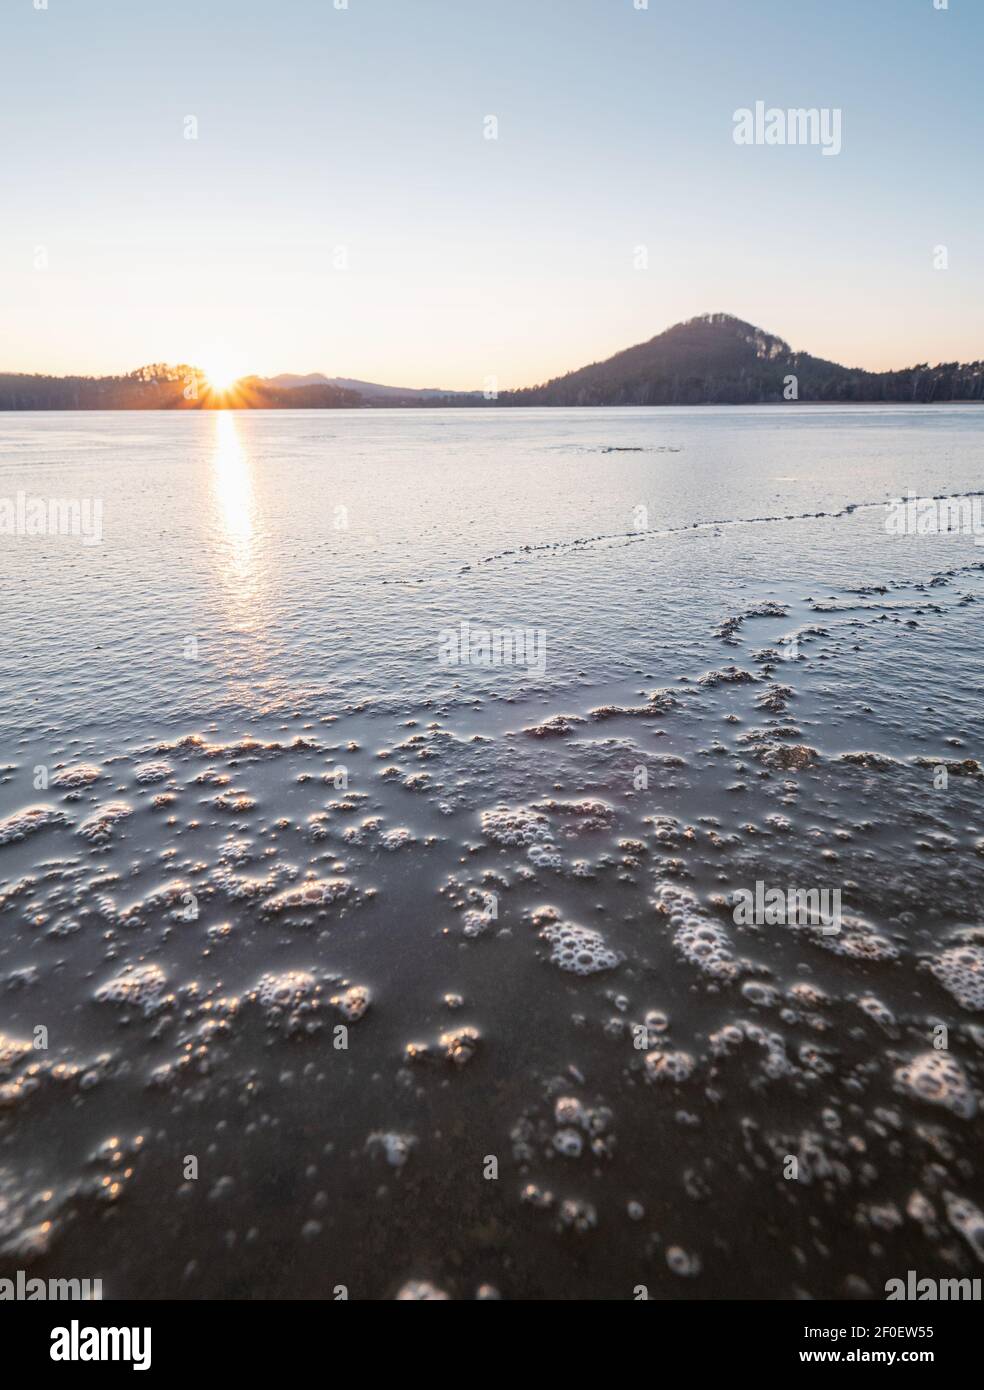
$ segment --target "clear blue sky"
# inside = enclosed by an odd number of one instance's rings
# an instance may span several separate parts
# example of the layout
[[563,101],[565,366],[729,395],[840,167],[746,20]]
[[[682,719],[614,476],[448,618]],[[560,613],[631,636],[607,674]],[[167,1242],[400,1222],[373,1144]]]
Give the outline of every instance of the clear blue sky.
[[[530,383],[604,356],[702,311],[732,311],[818,354],[870,368],[984,355],[984,82],[984,0],[847,0],[648,0],[480,0],[312,0],[47,0],[2,0],[0,11],[0,370],[123,371],[147,361],[231,357],[242,371],[320,371],[410,385],[476,386],[493,375],[503,387]],[[834,158],[813,147],[737,147],[732,137],[734,111],[760,100],[777,107],[841,107],[844,149]],[[485,116],[498,117],[499,140],[483,139]],[[947,246],[949,269],[933,270],[935,246]],[[636,247],[648,248],[648,270],[633,268]],[[198,140],[184,139],[186,116],[198,119]]]

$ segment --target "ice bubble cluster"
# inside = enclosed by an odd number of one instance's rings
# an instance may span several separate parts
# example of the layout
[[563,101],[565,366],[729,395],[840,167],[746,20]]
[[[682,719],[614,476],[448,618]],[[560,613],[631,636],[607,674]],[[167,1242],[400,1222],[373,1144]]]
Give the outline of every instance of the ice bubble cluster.
[[109,802],[101,805],[77,827],[76,834],[93,844],[104,844],[110,839],[118,823],[132,814],[132,809],[126,802]]
[[555,1132],[552,1143],[555,1151],[566,1157],[580,1158],[583,1147],[583,1139],[578,1130],[571,1128],[562,1128]]
[[666,1259],[669,1269],[675,1274],[681,1277],[694,1277],[700,1273],[702,1267],[700,1257],[695,1253],[688,1252],[678,1245],[672,1245],[666,1249]]
[[94,764],[83,763],[61,768],[51,779],[51,785],[65,790],[76,790],[89,785],[101,778],[103,774],[101,768]]
[[572,715],[556,714],[535,725],[524,728],[522,732],[527,735],[535,738],[560,737],[565,736],[572,732],[576,725],[584,724],[585,720],[581,717]]
[[597,1211],[593,1204],[587,1201],[579,1199],[567,1199],[561,1203],[558,1212],[558,1227],[562,1230],[571,1230],[579,1234],[587,1233],[597,1225]]
[[940,1051],[929,1051],[916,1056],[906,1065],[897,1069],[894,1078],[896,1088],[927,1102],[945,1107],[962,1119],[972,1119],[977,1109],[976,1097],[961,1066],[956,1059]]
[[734,980],[739,973],[740,967],[734,956],[731,941],[723,928],[708,917],[695,895],[671,883],[663,883],[658,886],[654,900],[657,910],[667,916],[674,931],[673,944],[684,959],[715,979]]
[[321,987],[310,971],[291,970],[283,972],[263,974],[250,997],[258,1003],[268,1023],[282,1027],[286,1033],[315,1032],[321,1027],[320,1020],[317,1016],[321,1008]]
[[984,947],[966,944],[953,947],[946,950],[930,962],[930,970],[943,987],[951,994],[964,1009],[977,1012],[984,1011]]
[[67,824],[67,817],[51,805],[36,805],[10,815],[0,821],[0,846],[19,841],[36,832],[51,826]]
[[349,880],[340,877],[327,880],[309,879],[285,889],[266,900],[261,909],[265,914],[274,916],[293,911],[329,906],[350,896],[352,886]]
[[539,936],[553,946],[549,960],[561,969],[581,976],[585,976],[615,968],[619,964],[620,956],[610,949],[600,933],[565,921],[555,921],[541,928]]
[[849,915],[842,915],[839,933],[827,933],[820,927],[812,925],[807,928],[811,933],[814,943],[836,955],[852,959],[879,962],[898,959],[900,953],[897,947],[862,918]]
[[449,1295],[429,1281],[417,1280],[412,1280],[403,1284],[396,1295],[396,1301],[449,1301]]
[[395,851],[417,842],[416,837],[407,827],[399,826],[385,831],[380,834],[379,843],[382,848],[388,851]]
[[134,777],[138,783],[146,785],[162,782],[172,775],[173,768],[168,762],[161,760],[152,760],[138,764],[134,769]]
[[100,1002],[139,1008],[146,1014],[151,1014],[174,1003],[173,995],[164,995],[167,978],[162,968],[152,962],[132,968],[127,967],[117,976],[97,988],[95,998]]
[[378,1132],[371,1133],[366,1142],[366,1148],[371,1153],[382,1153],[387,1163],[394,1168],[403,1168],[416,1141],[414,1136],[391,1131],[387,1132]]
[[341,1012],[347,1021],[355,1022],[361,1019],[368,1010],[371,1000],[371,992],[367,986],[359,985],[353,985],[340,994],[331,997],[331,1004]]
[[471,908],[466,910],[463,915],[463,935],[468,938],[474,938],[482,934],[489,929],[495,920],[489,911]]
[[515,847],[520,846],[527,847],[538,842],[549,841],[553,838],[547,817],[529,806],[513,806],[501,805],[481,813],[481,821],[483,832],[489,840],[504,846]]
[[553,843],[534,843],[527,848],[527,858],[538,868],[558,869],[562,867],[563,861],[561,855]]
[[723,1058],[743,1047],[746,1042],[751,1042],[763,1052],[762,1069],[767,1079],[774,1080],[791,1074],[796,1070],[787,1058],[785,1041],[780,1033],[768,1030],[751,1021],[740,1019],[724,1025],[709,1036],[712,1055],[717,1058]]
[[657,1083],[679,1084],[687,1080],[692,1074],[696,1065],[694,1057],[685,1051],[668,1051],[659,1050],[647,1052],[645,1066],[647,1080]]
[[445,1058],[458,1066],[463,1066],[473,1057],[479,1046],[480,1036],[476,1027],[464,1026],[440,1035],[439,1043]]
[[984,1263],[984,1213],[968,1198],[947,1192],[944,1197],[948,1219],[951,1225],[968,1243],[979,1261]]

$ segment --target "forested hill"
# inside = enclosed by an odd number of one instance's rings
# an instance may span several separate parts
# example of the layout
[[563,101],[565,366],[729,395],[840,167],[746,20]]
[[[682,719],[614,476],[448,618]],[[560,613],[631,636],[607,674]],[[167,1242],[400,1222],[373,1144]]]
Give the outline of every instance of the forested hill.
[[849,368],[794,350],[784,340],[729,315],[711,314],[678,324],[650,340],[540,385],[503,394],[500,404],[522,406],[580,406],[742,404],[780,402],[791,399],[820,402],[914,402],[984,400],[984,362],[923,364],[893,372],[875,373]]

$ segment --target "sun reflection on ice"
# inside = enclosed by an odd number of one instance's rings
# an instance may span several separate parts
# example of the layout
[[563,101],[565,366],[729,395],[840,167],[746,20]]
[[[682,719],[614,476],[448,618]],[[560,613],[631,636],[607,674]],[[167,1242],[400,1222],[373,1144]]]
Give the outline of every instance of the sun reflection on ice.
[[213,459],[214,485],[222,523],[228,541],[233,549],[236,563],[241,569],[248,570],[250,566],[251,548],[254,532],[254,499],[251,472],[247,456],[239,437],[234,416],[229,411],[217,411],[215,415],[215,450]]

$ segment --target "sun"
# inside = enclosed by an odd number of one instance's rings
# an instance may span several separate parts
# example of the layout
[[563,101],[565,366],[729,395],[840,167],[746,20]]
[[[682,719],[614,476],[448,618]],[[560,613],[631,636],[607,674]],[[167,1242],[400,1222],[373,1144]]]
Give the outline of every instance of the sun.
[[202,356],[202,369],[209,385],[214,392],[226,393],[246,374],[243,364],[231,351],[223,347],[215,347]]

